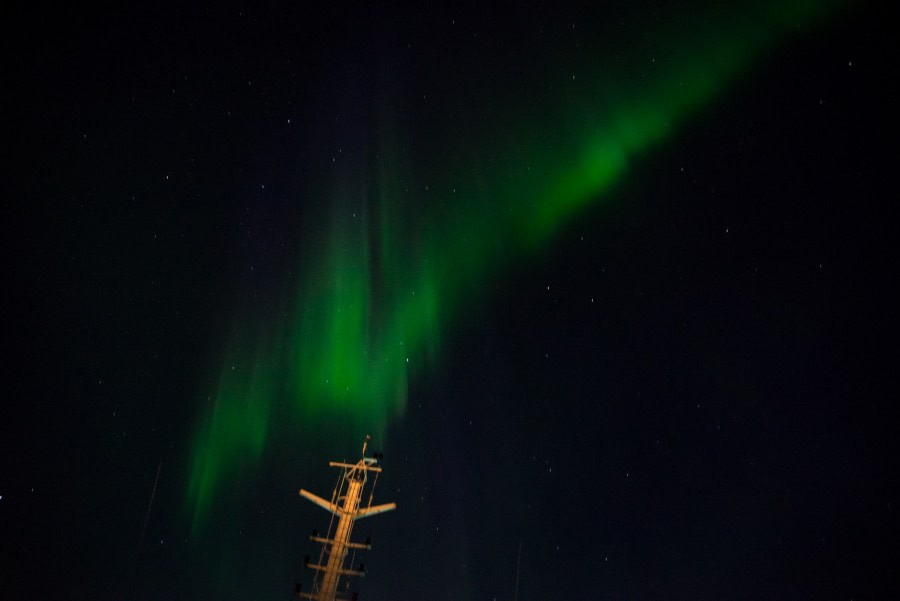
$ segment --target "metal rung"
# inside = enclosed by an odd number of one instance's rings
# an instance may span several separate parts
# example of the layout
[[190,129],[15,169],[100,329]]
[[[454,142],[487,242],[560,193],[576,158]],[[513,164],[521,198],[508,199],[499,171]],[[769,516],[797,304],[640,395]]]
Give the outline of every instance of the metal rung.
[[[345,546],[349,548],[358,549],[371,550],[371,544],[359,543],[352,543],[348,542]],[[325,544],[333,544],[336,542],[334,539],[330,539],[311,535],[310,538],[312,541]]]
[[359,467],[366,471],[377,472],[381,472],[383,468],[374,467],[366,465],[361,467],[359,464],[351,464],[342,462],[338,462],[330,461],[328,466],[334,467],[355,468]]
[[[348,569],[339,568],[334,571],[338,574],[342,575],[364,577],[365,573],[364,571]],[[321,566],[323,565],[309,563],[305,567],[318,571],[326,572],[327,566]]]

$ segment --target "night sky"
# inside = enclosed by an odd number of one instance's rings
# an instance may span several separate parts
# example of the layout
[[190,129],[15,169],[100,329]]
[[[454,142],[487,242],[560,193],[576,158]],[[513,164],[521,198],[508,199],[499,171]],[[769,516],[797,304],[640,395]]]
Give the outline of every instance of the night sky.
[[362,600],[735,599],[889,599],[898,597],[897,309],[896,286],[897,52],[893,22],[879,4],[804,1],[717,3],[678,2],[459,8],[254,6],[14,8],[4,12],[5,191],[4,399],[0,416],[0,595],[5,599],[291,599],[295,582],[312,580],[301,559],[318,551],[307,534],[327,528],[328,514],[298,496],[301,487],[329,497],[337,475],[328,460],[356,460],[366,433],[385,456],[374,502],[397,502],[397,511],[359,522],[355,534],[374,538],[366,577],[353,583]]

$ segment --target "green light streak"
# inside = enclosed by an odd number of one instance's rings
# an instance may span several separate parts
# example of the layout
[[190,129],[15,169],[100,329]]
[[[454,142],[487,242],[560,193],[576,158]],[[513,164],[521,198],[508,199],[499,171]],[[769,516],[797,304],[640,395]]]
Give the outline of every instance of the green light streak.
[[200,429],[196,432],[192,448],[188,488],[188,497],[192,499],[196,510],[192,512],[192,531],[196,531],[206,520],[208,512],[199,510],[209,508],[222,485],[242,465],[256,465],[262,457],[269,428],[269,419],[276,396],[278,377],[277,365],[273,358],[277,357],[277,343],[268,339],[265,344],[259,344],[255,352],[247,352],[243,347],[244,341],[236,334],[232,339],[228,355],[233,361],[222,367],[217,387],[218,392]]
[[[193,447],[188,499],[195,526],[203,521],[224,481],[244,464],[254,465],[262,457],[276,400],[286,398],[297,423],[310,424],[327,414],[344,416],[377,435],[391,417],[402,415],[410,376],[436,359],[442,332],[464,316],[483,295],[474,292],[505,267],[544,248],[564,224],[601,198],[626,175],[630,160],[665,142],[759,57],[789,33],[809,26],[833,11],[831,3],[797,2],[729,15],[716,15],[691,27],[652,32],[666,51],[645,77],[623,77],[612,90],[608,76],[583,77],[560,102],[561,92],[536,93],[539,110],[510,107],[508,116],[491,131],[460,134],[432,167],[421,170],[435,185],[427,192],[411,185],[419,171],[403,163],[396,123],[385,117],[379,125],[375,193],[358,193],[334,184],[334,206],[346,208],[346,200],[364,195],[368,211],[356,218],[337,208],[327,229],[327,242],[303,248],[304,266],[285,340],[264,340],[252,354],[235,347],[227,353],[215,401],[197,433]],[[497,158],[488,164],[478,156]]]

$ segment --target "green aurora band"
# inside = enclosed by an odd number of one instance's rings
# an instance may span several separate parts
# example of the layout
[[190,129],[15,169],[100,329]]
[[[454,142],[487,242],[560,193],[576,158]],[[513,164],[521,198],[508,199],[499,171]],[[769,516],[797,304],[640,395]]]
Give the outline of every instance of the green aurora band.
[[[428,189],[409,182],[424,179],[399,159],[403,142],[396,126],[382,114],[377,127],[378,158],[372,177],[377,183],[374,194],[347,189],[346,179],[335,176],[331,198],[341,208],[348,199],[368,193],[364,216],[335,209],[324,241],[320,237],[302,249],[301,280],[291,309],[273,309],[269,327],[242,330],[226,351],[220,378],[192,443],[186,506],[196,528],[207,520],[215,495],[241,468],[261,462],[276,414],[305,425],[337,415],[380,435],[390,418],[403,415],[410,376],[435,360],[441,334],[476,300],[474,293],[493,275],[544,248],[559,229],[623,179],[630,160],[663,143],[757,60],[792,33],[803,32],[835,11],[832,3],[786,2],[746,9],[737,14],[657,20],[645,32],[656,48],[656,61],[642,78],[578,71],[576,102],[560,102],[558,93],[528,91],[538,99],[517,109],[514,101],[494,129],[460,136],[450,131],[433,173],[427,172]],[[637,59],[619,70],[637,68]],[[428,202],[417,202],[416,195],[428,195]]]

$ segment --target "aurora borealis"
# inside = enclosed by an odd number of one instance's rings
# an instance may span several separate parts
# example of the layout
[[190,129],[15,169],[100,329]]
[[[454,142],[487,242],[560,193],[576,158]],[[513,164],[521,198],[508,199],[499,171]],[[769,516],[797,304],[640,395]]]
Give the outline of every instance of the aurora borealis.
[[794,1],[745,3],[603,2],[477,6],[217,5],[14,6],[7,12],[8,180],[6,315],[7,396],[0,419],[4,461],[0,470],[0,584],[4,599],[289,599],[296,582],[311,582],[301,558],[317,551],[307,534],[327,528],[327,514],[296,494],[301,487],[327,497],[337,476],[328,460],[355,460],[365,434],[384,457],[373,503],[396,502],[397,510],[359,524],[353,533],[374,543],[362,556],[369,572],[346,591],[365,601],[424,598],[439,600],[895,598],[897,444],[893,352],[898,329],[890,282],[897,260],[893,196],[898,124],[889,83],[898,63],[890,10],[878,3]]
[[[799,2],[685,16],[642,25],[650,48],[641,48],[612,69],[596,68],[610,49],[595,39],[606,32],[578,32],[574,39],[583,48],[570,77],[560,77],[561,65],[540,68],[528,77],[559,82],[542,91],[524,86],[509,99],[499,123],[488,123],[483,131],[438,127],[430,132],[439,142],[422,144],[425,156],[414,161],[403,150],[414,142],[404,139],[402,117],[392,113],[388,91],[376,98],[374,111],[383,123],[371,126],[373,141],[359,152],[371,154],[324,172],[321,192],[331,206],[320,218],[323,232],[301,248],[300,280],[288,311],[275,315],[281,307],[265,307],[282,336],[265,337],[262,347],[227,349],[214,401],[203,416],[193,446],[189,496],[197,520],[207,512],[218,489],[242,462],[262,460],[269,421],[279,403],[286,398],[291,418],[306,424],[328,410],[368,426],[380,439],[388,419],[403,416],[410,373],[436,359],[443,331],[480,303],[485,285],[522,257],[533,256],[552,240],[554,233],[592,203],[599,202],[626,174],[629,163],[671,138],[687,119],[703,120],[700,112],[761,56],[795,33],[814,26],[836,8],[829,3]],[[254,325],[260,316],[239,316]]]

